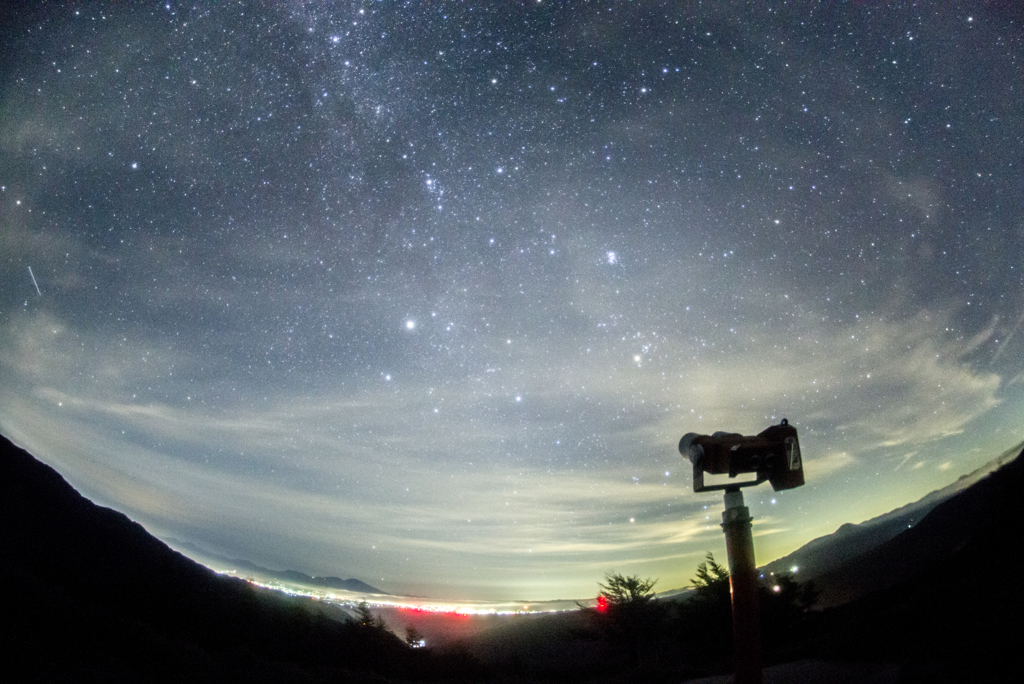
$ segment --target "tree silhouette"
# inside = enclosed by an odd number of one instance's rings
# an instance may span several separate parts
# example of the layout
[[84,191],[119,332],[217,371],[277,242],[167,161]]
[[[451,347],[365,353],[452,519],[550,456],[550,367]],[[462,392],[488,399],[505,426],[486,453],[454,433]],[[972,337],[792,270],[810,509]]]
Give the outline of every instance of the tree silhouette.
[[713,553],[708,552],[704,561],[698,565],[696,577],[690,581],[694,585],[697,600],[717,605],[730,602],[730,596],[729,571],[723,566],[717,563],[714,559]]
[[601,590],[598,595],[597,619],[606,639],[613,648],[624,652],[629,664],[636,664],[640,658],[642,644],[648,641],[661,625],[662,614],[652,588],[658,580],[642,579],[637,576],[626,576],[616,573],[607,573],[604,583],[598,583]]
[[359,624],[364,627],[370,627],[375,625],[375,618],[367,603],[363,601],[356,606],[356,611],[357,615],[356,619]]
[[817,600],[818,593],[811,581],[801,583],[794,579],[792,575],[784,573],[767,577],[767,583],[760,586],[760,609],[762,629],[762,646],[766,657],[773,659],[795,657],[797,648],[809,634],[809,614]]
[[704,561],[698,565],[696,575],[691,581],[695,591],[690,597],[677,604],[673,619],[674,629],[681,650],[687,660],[705,667],[717,668],[726,666],[730,661],[732,653],[732,626],[731,599],[728,569],[716,562],[712,553],[708,552]]
[[[695,577],[691,581],[694,591],[690,598],[678,604],[672,620],[680,646],[688,660],[709,668],[727,667],[731,657],[733,640],[731,598],[728,569],[715,561],[712,553],[708,553],[703,561],[698,565]],[[816,600],[817,594],[811,582],[801,583],[786,573],[765,578],[759,589],[762,646],[766,658],[773,660],[797,656],[799,647],[807,635],[807,622],[808,614]]]
[[383,618],[374,615],[366,601],[361,601],[356,607],[356,621],[361,627],[384,631],[388,631]]
[[609,609],[642,606],[654,599],[653,587],[657,580],[646,579],[642,581],[637,575],[627,577],[616,573],[608,573],[606,577],[606,584],[598,584],[601,589],[598,596],[604,598]]
[[423,641],[423,635],[412,625],[407,625],[405,632],[405,643],[412,648],[417,648],[421,646]]

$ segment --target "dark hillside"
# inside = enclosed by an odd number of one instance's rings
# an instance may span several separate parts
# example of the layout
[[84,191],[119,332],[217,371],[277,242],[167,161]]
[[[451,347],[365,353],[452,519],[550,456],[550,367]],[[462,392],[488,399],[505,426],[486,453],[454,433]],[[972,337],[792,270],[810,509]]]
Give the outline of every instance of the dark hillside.
[[[858,524],[845,523],[833,533],[813,540],[788,555],[770,562],[761,568],[762,573],[787,574],[793,566],[798,566],[800,579],[804,581],[813,580],[821,592],[820,604],[824,606],[847,602],[859,596],[863,589],[876,590],[882,587],[875,585],[865,585],[861,588],[847,581],[847,577],[840,570],[844,564],[880,546],[917,524],[938,505],[968,489],[1015,459],[1024,446],[1022,442],[996,458],[947,486],[931,492],[922,498]],[[889,584],[897,580],[890,576],[885,579]],[[840,584],[835,587],[830,585],[833,580]]]
[[0,623],[3,633],[0,669],[24,681],[160,681],[245,679],[249,681],[320,681],[341,674],[371,670],[388,675],[402,675],[411,653],[390,633],[333,620],[300,601],[289,601],[253,588],[242,580],[219,576],[172,550],[122,514],[97,506],[78,494],[57,472],[0,436]]
[[839,568],[826,582],[863,597],[820,614],[815,639],[808,645],[815,656],[902,662],[904,682],[1000,681],[1017,666],[1021,617],[1024,613],[1024,549],[1021,545],[1021,493],[1024,489],[1024,454],[966,490],[935,507],[917,526]]
[[1016,527],[1019,514],[1021,487],[1024,483],[1024,459],[1019,457],[967,489],[941,503],[912,528],[877,546],[854,557],[834,570],[814,579],[823,591],[818,601],[825,606],[844,604],[867,594],[901,584],[922,573],[929,574],[939,571],[969,550],[979,553],[975,560],[978,572],[990,561],[1000,558],[1011,563],[1020,561],[1019,531]]

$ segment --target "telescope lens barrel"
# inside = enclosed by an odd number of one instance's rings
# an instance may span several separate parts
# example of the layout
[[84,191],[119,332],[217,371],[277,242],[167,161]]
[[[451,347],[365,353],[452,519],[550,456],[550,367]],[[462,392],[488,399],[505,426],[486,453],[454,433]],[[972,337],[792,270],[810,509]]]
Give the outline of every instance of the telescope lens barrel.
[[684,435],[681,439],[679,445],[679,452],[690,460],[692,464],[697,464],[702,458],[704,454],[703,448],[699,445],[694,445],[694,440],[701,436],[697,433],[690,432]]

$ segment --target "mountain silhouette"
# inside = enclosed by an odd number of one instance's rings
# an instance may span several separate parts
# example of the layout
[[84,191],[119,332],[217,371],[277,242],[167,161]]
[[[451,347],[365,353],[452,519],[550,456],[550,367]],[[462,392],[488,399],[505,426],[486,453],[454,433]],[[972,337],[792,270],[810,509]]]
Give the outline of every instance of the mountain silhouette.
[[192,558],[201,561],[208,561],[212,564],[226,565],[237,571],[243,571],[284,582],[313,587],[319,587],[342,590],[355,593],[387,595],[387,593],[360,580],[353,578],[343,579],[332,576],[325,577],[313,576],[294,570],[271,570],[245,559],[233,559],[211,553],[192,543],[175,539],[167,539],[168,543],[174,547],[185,551]]
[[828,603],[835,606],[818,615],[807,649],[817,657],[901,662],[901,681],[920,682],[1003,681],[1018,665],[1017,650],[1021,616],[1024,612],[1024,548],[1020,545],[1021,493],[1024,489],[1024,450],[1016,458],[969,487],[939,503],[915,525],[863,554],[855,556],[814,580],[829,592]]
[[363,673],[403,674],[409,650],[388,631],[362,628],[331,607],[263,591],[240,579],[220,576],[168,547],[123,514],[93,504],[73,489],[58,473],[0,435],[0,584],[5,592],[0,617],[0,670],[13,677],[6,681],[225,681],[325,681],[342,677],[362,682]]
[[[796,577],[801,581],[813,580],[820,592],[818,604],[824,607],[842,604],[887,586],[924,568],[911,558],[891,564],[882,560],[884,555],[871,555],[877,548],[913,528],[941,504],[962,494],[1011,463],[1024,448],[1024,444],[1019,444],[990,462],[950,484],[902,507],[858,524],[845,523],[832,534],[814,539],[788,555],[766,564],[758,570],[763,575],[789,573],[793,567],[798,567]],[[872,557],[885,566],[883,571],[870,570]],[[1012,468],[997,477],[1008,477]],[[911,533],[903,540],[911,540],[917,537]]]

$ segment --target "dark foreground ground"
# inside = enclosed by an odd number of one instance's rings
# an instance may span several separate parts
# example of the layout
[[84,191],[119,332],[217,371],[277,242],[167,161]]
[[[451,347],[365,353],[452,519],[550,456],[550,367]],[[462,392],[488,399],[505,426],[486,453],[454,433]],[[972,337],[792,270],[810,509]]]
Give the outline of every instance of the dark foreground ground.
[[[625,628],[584,612],[484,622],[440,648],[412,649],[381,626],[358,624],[333,607],[262,591],[241,580],[219,576],[175,552],[121,514],[96,506],[79,495],[53,470],[0,437],[0,634],[0,679],[7,681],[88,682],[229,681],[274,682],[532,681],[679,682],[729,672],[728,611],[713,600],[700,605],[666,603]],[[765,682],[931,682],[1000,681],[1018,663],[1017,640],[1024,601],[1024,559],[1019,541],[1019,497],[1024,488],[1024,461],[1019,458],[971,488],[939,505],[913,528],[847,563],[846,576],[901,578],[840,607],[807,611],[797,594],[765,605]]]

